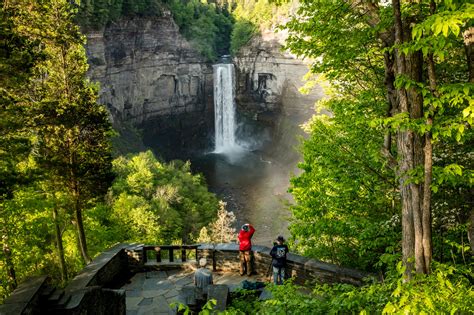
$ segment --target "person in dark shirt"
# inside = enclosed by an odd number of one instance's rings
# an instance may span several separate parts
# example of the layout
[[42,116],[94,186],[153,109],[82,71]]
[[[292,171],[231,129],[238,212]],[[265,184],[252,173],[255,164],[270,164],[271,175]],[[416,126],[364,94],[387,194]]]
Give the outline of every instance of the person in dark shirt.
[[286,258],[288,251],[288,245],[284,244],[285,240],[282,236],[278,236],[274,245],[270,253],[272,259],[273,275],[274,283],[278,285],[283,283],[285,276]]

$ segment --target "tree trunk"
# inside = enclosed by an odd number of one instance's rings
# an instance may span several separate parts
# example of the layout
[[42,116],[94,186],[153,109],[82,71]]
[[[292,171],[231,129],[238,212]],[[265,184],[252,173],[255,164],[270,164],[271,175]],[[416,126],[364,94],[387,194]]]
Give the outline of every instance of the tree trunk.
[[[384,56],[384,68],[385,72],[384,79],[384,84],[386,89],[386,93],[387,107],[386,118],[391,117],[398,111],[397,104],[397,92],[394,85],[395,80],[394,67],[394,58],[393,53],[388,51],[389,46],[384,43],[383,48],[385,49]],[[392,153],[392,131],[389,127],[384,138],[382,151],[382,155],[387,159],[388,165],[391,169],[396,169],[397,163]]]
[[468,238],[470,245],[471,250],[471,254],[474,255],[474,209],[471,209],[470,212],[468,222]]
[[3,249],[3,253],[5,258],[5,263],[7,275],[8,287],[11,291],[15,290],[17,286],[17,282],[15,270],[13,262],[10,248],[8,244],[8,237],[6,233],[4,232],[2,236]]
[[73,191],[74,207],[75,223],[77,232],[78,240],[78,245],[82,256],[85,263],[88,264],[92,261],[88,254],[87,249],[87,245],[82,216],[82,210],[80,206],[80,199],[79,186],[76,180],[73,178]]
[[89,256],[87,252],[87,246],[82,217],[82,211],[76,207],[75,212],[75,216],[76,226],[78,237],[79,246],[81,253],[82,256],[85,263],[88,264],[91,262],[91,258]]
[[[425,263],[425,269],[428,274],[431,270],[432,250],[431,215],[431,194],[432,172],[433,150],[431,131],[430,129],[425,132],[424,161],[424,176],[422,216],[423,220],[423,243]],[[436,80],[435,66],[433,54],[429,54],[427,60],[428,76],[431,93],[437,95],[436,89],[437,85]],[[434,109],[430,108],[430,113],[427,119],[426,123],[429,128],[433,125],[433,120],[431,112]],[[435,7],[434,3],[432,1],[432,14],[434,13]]]
[[468,68],[469,74],[469,81],[474,84],[474,27],[469,27],[463,34],[464,42],[466,54]]
[[67,269],[64,256],[65,258],[64,252],[62,238],[61,232],[58,220],[58,215],[57,211],[55,207],[53,207],[53,218],[55,227],[56,241],[57,245],[58,255],[60,266],[62,282],[66,282],[68,277],[67,276]]
[[[423,242],[422,207],[422,198],[423,192],[421,185],[409,180],[410,172],[423,164],[423,141],[413,130],[398,130],[397,143],[399,157],[398,172],[400,187],[402,210],[402,244],[403,260],[406,267],[405,276],[409,280],[414,267],[417,273],[426,273],[425,264]],[[412,53],[405,56],[399,49],[395,49],[395,62],[396,74],[399,76],[405,76],[415,81],[421,81],[422,60],[420,53]],[[400,113],[406,113],[410,119],[416,119],[422,117],[422,107],[423,101],[421,96],[413,89],[406,90],[402,86],[397,92]],[[402,20],[399,0],[392,0],[394,14],[395,44],[400,45],[406,40],[410,39],[410,30],[408,25],[404,25]]]

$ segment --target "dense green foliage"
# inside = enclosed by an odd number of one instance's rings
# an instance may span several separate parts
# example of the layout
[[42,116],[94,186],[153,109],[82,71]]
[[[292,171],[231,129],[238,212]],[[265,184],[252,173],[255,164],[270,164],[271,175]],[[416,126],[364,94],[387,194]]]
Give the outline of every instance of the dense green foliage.
[[287,15],[293,5],[289,4],[277,6],[274,2],[267,0],[246,1],[242,0],[225,0],[211,1],[189,0],[88,0],[80,2],[80,8],[78,18],[79,23],[87,29],[96,29],[104,26],[111,22],[116,21],[121,17],[147,16],[152,17],[160,16],[166,11],[170,11],[181,32],[205,58],[211,61],[216,61],[218,57],[230,53],[235,54],[256,35],[261,31],[275,28]]
[[[2,36],[2,86],[2,115],[8,123],[5,130],[6,141],[1,143],[0,152],[2,170],[0,181],[7,184],[0,198],[0,216],[3,250],[1,255],[2,275],[2,289],[13,290],[20,278],[44,268],[59,268],[62,280],[66,280],[67,276],[63,243],[63,231],[72,224],[77,235],[72,237],[85,262],[89,260],[81,213],[93,204],[107,191],[111,178],[111,157],[108,137],[111,129],[105,108],[96,102],[97,88],[84,78],[87,68],[83,37],[72,20],[74,12],[66,1],[10,1],[1,5],[6,28]],[[50,231],[51,238],[41,242],[46,231]],[[14,73],[7,67],[14,64],[18,71]],[[9,180],[19,176],[25,177],[29,180]],[[45,254],[43,261],[39,253]],[[22,56],[24,63],[17,59]]]
[[153,243],[171,243],[176,241],[191,242],[196,239],[201,228],[208,224],[217,215],[218,201],[214,195],[208,192],[203,177],[199,175],[193,175],[190,171],[190,164],[179,161],[175,161],[168,164],[157,161],[150,150],[134,156],[117,158],[114,162],[114,171],[117,176],[107,197],[112,210],[111,218],[116,221],[115,225],[123,241],[137,241]]
[[[402,157],[395,140],[396,135],[408,129],[422,135],[433,129],[433,162],[432,203],[434,258],[441,261],[469,262],[472,257],[466,242],[471,208],[469,196],[473,182],[471,110],[472,106],[472,84],[467,82],[465,50],[459,29],[467,27],[468,16],[472,16],[472,6],[459,2],[438,1],[438,14],[429,18],[426,7],[430,1],[424,1],[413,34],[414,42],[404,45],[406,52],[417,50],[427,58],[430,50],[435,55],[436,73],[439,84],[433,92],[427,84],[427,74],[423,75],[420,82],[403,82],[404,77],[393,78],[395,87],[402,85],[416,86],[424,101],[425,118],[433,114],[434,124],[428,127],[424,118],[410,119],[390,106],[389,100],[391,91],[386,88],[390,79],[386,64],[394,50],[385,48],[379,38],[393,22],[392,6],[375,6],[379,22],[376,29],[367,20],[367,16],[360,16],[358,9],[342,3],[340,7],[332,1],[319,1],[317,6],[311,1],[303,1],[300,13],[304,18],[291,21],[287,26],[290,30],[289,48],[298,54],[313,57],[321,56],[312,64],[313,73],[323,73],[325,79],[331,82],[330,99],[319,103],[319,107],[329,110],[334,115],[313,118],[307,127],[310,137],[302,143],[304,162],[299,165],[304,173],[292,179],[291,191],[298,203],[292,208],[294,218],[290,229],[296,242],[295,246],[303,253],[327,260],[365,268],[372,270],[386,264],[384,253],[400,253],[402,236],[400,232],[400,184],[402,176],[410,176],[407,182],[423,183],[423,167],[414,168],[407,174],[400,174],[399,162]],[[437,32],[435,36],[428,34],[418,37],[418,28],[449,29],[445,32]],[[409,15],[418,10],[406,4],[404,14]],[[323,19],[328,23],[320,24]]]
[[[383,116],[383,111],[367,111],[374,102],[361,102],[354,98],[348,99],[334,98],[319,104],[331,109],[333,116],[314,116],[306,127],[311,136],[304,141],[302,149],[304,161],[298,166],[304,171],[300,176],[293,178],[290,191],[296,199],[296,205],[292,207],[293,219],[290,229],[293,236],[298,240],[295,249],[307,255],[347,266],[371,270],[390,245],[394,251],[400,238],[400,231],[398,215],[398,199],[396,193],[397,184],[392,171],[384,167],[384,162],[380,155],[381,140],[377,131],[366,129],[366,120],[353,120],[354,110],[366,111],[366,119]],[[372,94],[367,97],[374,99]]]
[[310,292],[288,282],[281,286],[272,286],[268,288],[272,293],[272,297],[265,301],[259,301],[249,292],[244,292],[240,297],[233,300],[231,306],[222,314],[344,314],[445,314],[468,314],[474,312],[474,290],[467,276],[461,273],[462,269],[441,265],[437,266],[432,275],[416,278],[406,284],[400,277],[403,272],[399,264],[399,273],[395,272],[382,282],[376,282],[368,283],[360,287],[344,284],[326,285],[318,285]]
[[[178,161],[167,163],[159,162],[149,150],[138,154],[116,158],[113,163],[115,178],[104,202],[94,204],[85,212],[84,223],[91,256],[95,256],[117,242],[146,242],[152,244],[164,244],[194,242],[197,238],[201,229],[215,218],[218,207],[218,201],[214,194],[209,193],[201,175],[191,175],[189,163]],[[68,195],[61,191],[54,192],[45,182],[36,182],[35,184],[16,190],[13,198],[3,202],[2,220],[9,229],[9,245],[12,250],[12,259],[18,280],[33,274],[49,274],[55,276],[60,274],[54,234],[54,222],[51,218],[52,208],[58,209],[68,275],[72,275],[82,268],[82,260],[77,248],[75,231],[68,221]],[[9,291],[4,287],[0,293],[3,297]],[[6,277],[2,271],[1,277]],[[8,282],[1,281],[6,286]]]
[[232,31],[231,37],[230,52],[234,55],[238,53],[241,47],[248,43],[253,37],[257,31],[255,25],[248,21],[244,20],[238,20],[235,24],[234,28]]
[[102,27],[108,23],[114,21],[123,16],[156,16],[161,14],[163,9],[163,0],[80,0],[80,9],[77,18],[81,25],[86,28],[98,28]]
[[1,274],[0,300],[3,300],[25,277],[37,274],[49,274],[56,283],[63,284],[93,257],[113,244],[123,241],[146,241],[152,243],[169,243],[193,241],[197,238],[200,230],[216,216],[219,202],[214,195],[208,192],[202,177],[191,174],[189,163],[177,161],[168,164],[157,161],[151,152],[142,153],[135,156],[119,157],[112,163],[110,142],[111,128],[105,107],[97,102],[98,87],[86,79],[87,64],[83,45],[84,38],[73,21],[75,11],[66,0],[20,1],[1,2],[0,59],[0,184],[0,227],[1,239],[0,266]]
[[178,25],[182,34],[191,41],[201,54],[213,62],[221,55],[228,54],[229,50],[229,40],[233,25],[234,20],[226,6],[222,6],[218,4],[202,2],[198,0],[180,1],[182,0],[171,0],[169,6],[175,21]]

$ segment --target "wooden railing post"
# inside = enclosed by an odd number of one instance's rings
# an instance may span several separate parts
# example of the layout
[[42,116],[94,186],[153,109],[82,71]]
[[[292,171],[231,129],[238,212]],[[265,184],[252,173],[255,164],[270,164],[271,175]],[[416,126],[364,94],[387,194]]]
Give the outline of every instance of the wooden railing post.
[[161,248],[159,247],[155,247],[156,258],[156,262],[159,263],[161,262]]
[[142,256],[143,264],[146,264],[147,262],[147,252],[146,247],[143,247],[142,250]]
[[[182,263],[186,263],[190,259],[192,259],[193,251],[197,262],[199,257],[198,246],[196,245],[161,245],[157,246],[151,245],[146,245],[141,248],[142,259],[142,263],[146,264],[148,260],[147,253],[150,251],[154,251],[155,255],[154,259],[156,259],[156,263],[161,264],[163,261],[163,251],[168,251],[169,255],[169,262],[171,263],[175,261],[174,252],[175,250],[180,252],[180,259],[177,260]],[[188,260],[188,255],[191,257]]]

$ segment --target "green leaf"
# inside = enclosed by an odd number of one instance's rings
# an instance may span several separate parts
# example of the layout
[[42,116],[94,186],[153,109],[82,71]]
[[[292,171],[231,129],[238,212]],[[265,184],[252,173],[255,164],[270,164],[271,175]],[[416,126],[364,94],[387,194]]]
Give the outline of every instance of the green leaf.
[[455,36],[458,36],[460,32],[460,27],[458,25],[454,24],[450,25],[450,27],[452,31]]
[[444,24],[442,27],[442,31],[444,36],[447,37],[449,32],[449,24]]
[[468,107],[464,109],[462,113],[463,113],[463,117],[465,118],[469,116],[471,112],[471,108],[469,107]]
[[438,19],[432,27],[434,35],[438,35],[442,31],[443,25],[440,20],[439,22]]
[[466,85],[463,87],[463,91],[465,95],[469,95],[469,90],[470,90],[468,85]]

